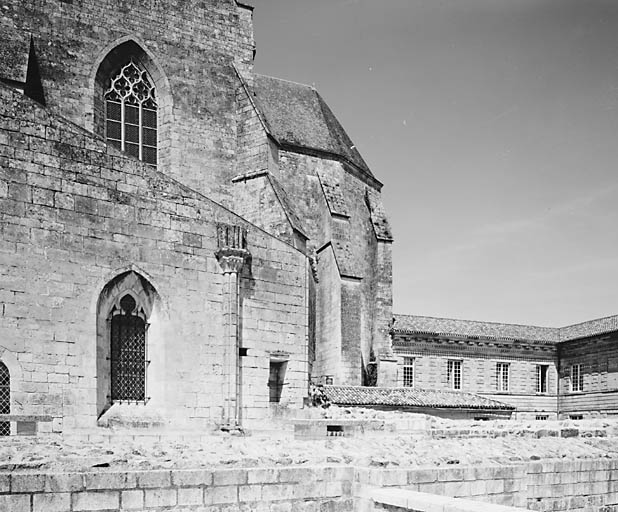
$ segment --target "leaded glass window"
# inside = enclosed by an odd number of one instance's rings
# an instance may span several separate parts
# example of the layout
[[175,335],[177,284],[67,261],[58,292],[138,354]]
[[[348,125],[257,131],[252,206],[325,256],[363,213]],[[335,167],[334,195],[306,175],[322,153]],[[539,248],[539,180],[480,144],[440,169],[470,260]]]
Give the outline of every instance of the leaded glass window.
[[[10,374],[8,369],[4,363],[0,362],[0,414],[10,414]],[[0,436],[10,436],[10,421],[0,421]]]
[[154,88],[146,71],[143,70],[131,59],[110,82],[109,87],[105,94],[106,106],[106,139],[109,144],[147,163],[157,165],[157,105]]
[[113,308],[111,322],[111,401],[145,401],[146,351],[145,337],[146,333],[146,323],[143,317],[143,312],[139,311],[136,303],[133,297],[127,293],[119,302],[119,308]]

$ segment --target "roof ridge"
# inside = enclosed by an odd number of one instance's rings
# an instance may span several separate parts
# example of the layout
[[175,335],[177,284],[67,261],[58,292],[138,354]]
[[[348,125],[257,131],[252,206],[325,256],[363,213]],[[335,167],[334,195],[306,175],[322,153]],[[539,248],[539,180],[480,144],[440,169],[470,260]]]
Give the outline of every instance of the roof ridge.
[[309,85],[304,83],[298,82],[291,80],[278,77],[275,77],[270,75],[266,75],[259,73],[254,73],[254,76],[260,76],[258,77],[268,78],[276,80],[283,82],[289,83],[302,86],[310,89],[316,92],[317,92],[317,90],[313,85]]
[[[457,318],[441,317],[437,317],[426,315],[420,315],[398,314],[394,313],[393,315],[396,319],[397,316],[402,317],[423,319],[442,320],[450,321],[471,322],[481,324],[501,325],[505,325],[521,327],[528,327],[543,329],[554,330],[558,330],[562,328],[560,327],[541,326],[530,324],[524,324],[505,322],[488,321],[480,320],[476,320]],[[570,325],[565,327],[571,327]]]

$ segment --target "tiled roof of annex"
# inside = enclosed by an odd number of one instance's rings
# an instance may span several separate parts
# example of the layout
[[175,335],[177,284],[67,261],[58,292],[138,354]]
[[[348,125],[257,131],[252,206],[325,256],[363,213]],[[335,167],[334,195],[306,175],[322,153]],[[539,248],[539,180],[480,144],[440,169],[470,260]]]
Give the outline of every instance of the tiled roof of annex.
[[618,331],[618,315],[596,319],[568,326],[558,328],[466,320],[409,315],[394,315],[394,324],[392,329],[395,334],[421,334],[463,337],[473,337],[482,339],[515,340],[552,344]]
[[377,406],[416,407],[441,408],[486,409],[501,410],[511,410],[515,407],[498,401],[474,394],[465,392],[448,390],[426,390],[408,387],[394,388],[350,386],[334,386],[328,385],[323,387],[324,394],[333,403],[339,405]]
[[280,143],[337,156],[357,168],[361,173],[374,180],[375,179],[368,166],[339,122],[324,100],[313,87],[277,78],[255,74],[253,82],[253,92],[256,105],[263,116],[270,134]]

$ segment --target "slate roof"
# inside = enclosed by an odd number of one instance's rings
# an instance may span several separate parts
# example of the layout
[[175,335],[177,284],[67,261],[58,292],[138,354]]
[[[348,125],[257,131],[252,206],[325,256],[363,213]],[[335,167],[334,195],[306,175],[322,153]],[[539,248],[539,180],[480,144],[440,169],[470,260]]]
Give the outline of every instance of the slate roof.
[[366,163],[328,106],[316,90],[309,86],[271,77],[255,74],[253,88],[255,104],[263,115],[271,135],[280,143],[337,156],[356,167],[363,174],[375,179]]
[[399,388],[391,388],[348,386],[324,386],[323,390],[327,398],[333,403],[339,405],[415,407],[440,408],[450,408],[508,410],[514,410],[513,406],[488,398],[470,393],[448,390],[426,390],[407,387]]
[[607,317],[560,328],[543,327],[527,325],[511,324],[465,320],[408,315],[394,315],[393,332],[403,334],[418,334],[441,335],[464,337],[477,337],[485,339],[520,340],[524,341],[548,343],[556,343],[618,331],[618,316]]

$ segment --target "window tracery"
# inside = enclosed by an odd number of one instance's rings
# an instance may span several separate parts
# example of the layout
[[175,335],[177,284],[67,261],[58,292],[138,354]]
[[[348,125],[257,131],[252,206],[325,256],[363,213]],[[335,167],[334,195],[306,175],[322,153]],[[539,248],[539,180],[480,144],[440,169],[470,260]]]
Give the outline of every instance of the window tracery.
[[120,71],[116,76],[111,78],[109,87],[105,93],[106,113],[106,139],[109,144],[149,164],[157,165],[157,104],[154,85],[150,81],[147,71],[143,70],[131,59]]

